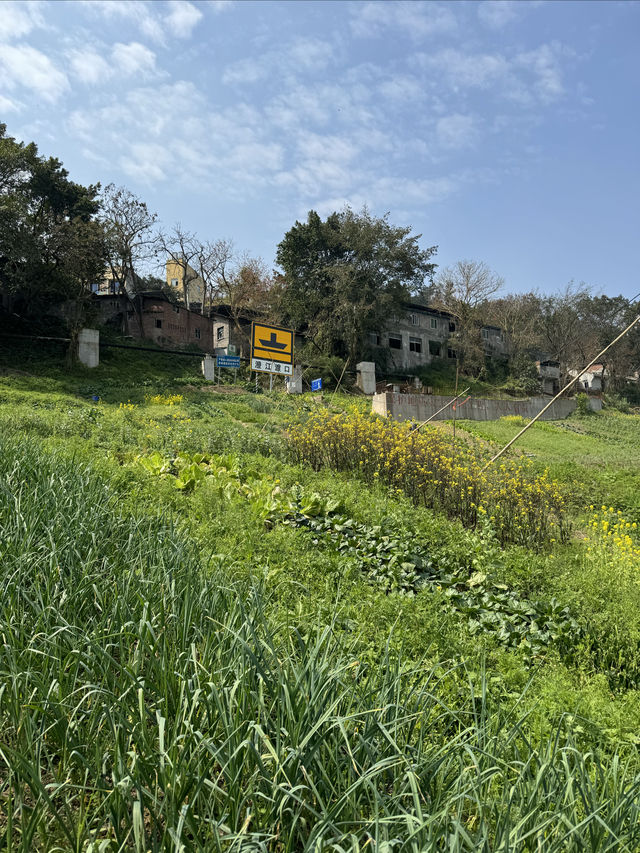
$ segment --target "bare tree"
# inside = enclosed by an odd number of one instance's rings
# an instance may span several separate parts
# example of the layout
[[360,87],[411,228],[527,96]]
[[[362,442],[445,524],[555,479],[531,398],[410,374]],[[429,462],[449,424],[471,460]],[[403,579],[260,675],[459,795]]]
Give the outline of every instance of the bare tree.
[[219,301],[224,291],[224,284],[228,270],[234,259],[233,244],[231,240],[222,239],[199,244],[197,261],[199,274],[204,286],[203,311],[213,306],[214,302]]
[[[165,265],[167,261],[172,261],[180,272],[183,302],[189,310],[191,302],[191,285],[197,281],[200,276],[199,270],[200,260],[203,256],[203,246],[200,240],[192,233],[184,229],[178,222],[169,232],[160,231],[156,238],[156,251]],[[204,290],[204,283],[201,284]]]
[[107,258],[113,279],[121,292],[134,288],[137,270],[143,262],[154,255],[154,237],[152,230],[157,218],[155,213],[150,212],[146,204],[126,188],[110,184],[104,188],[101,198],[101,218],[106,236]]
[[541,343],[539,323],[543,298],[535,291],[523,294],[508,294],[489,303],[487,315],[493,324],[501,328],[509,341],[509,352],[512,359],[532,355],[541,349]]
[[434,305],[453,315],[456,323],[455,347],[462,369],[469,373],[480,374],[484,370],[485,354],[482,336],[482,325],[488,321],[488,305],[491,298],[502,289],[505,281],[484,263],[472,260],[462,260],[441,272],[436,279],[433,298]]
[[241,339],[244,335],[242,320],[247,318],[247,314],[256,313],[269,318],[271,311],[271,300],[273,277],[263,260],[244,254],[238,259],[234,266],[223,266],[217,276],[218,286],[218,298],[228,306],[230,319],[233,323]]

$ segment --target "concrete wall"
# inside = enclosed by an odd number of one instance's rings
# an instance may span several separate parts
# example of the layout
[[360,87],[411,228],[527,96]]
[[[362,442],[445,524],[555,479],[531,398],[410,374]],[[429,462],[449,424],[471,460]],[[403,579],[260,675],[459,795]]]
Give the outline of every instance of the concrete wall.
[[[385,417],[390,416],[397,420],[413,419],[424,422],[452,399],[447,396],[414,394],[405,394],[386,392],[373,395],[372,411]],[[487,420],[495,420],[508,415],[519,415],[528,419],[535,417],[549,401],[547,397],[534,397],[523,400],[495,400],[479,398],[471,398],[463,403],[464,397],[457,403],[457,418],[482,421]],[[565,418],[576,409],[576,400],[561,398],[542,416],[541,420],[555,420]],[[450,406],[437,416],[433,420],[447,420],[453,417],[452,407]],[[593,397],[589,399],[590,407],[595,411],[601,410],[602,405],[601,400]]]

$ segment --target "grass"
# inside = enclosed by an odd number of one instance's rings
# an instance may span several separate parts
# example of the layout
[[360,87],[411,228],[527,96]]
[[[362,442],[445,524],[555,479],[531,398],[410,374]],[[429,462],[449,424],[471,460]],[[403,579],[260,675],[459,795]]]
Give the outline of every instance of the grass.
[[[314,850],[591,851],[640,849],[640,696],[639,567],[590,532],[588,503],[605,503],[633,511],[633,449],[639,418],[606,413],[532,428],[522,447],[540,468],[547,461],[568,492],[577,536],[570,542],[533,550],[517,545],[499,546],[489,527],[470,530],[379,483],[365,485],[349,472],[315,471],[293,463],[285,434],[288,419],[304,420],[321,405],[333,412],[368,404],[348,396],[290,398],[281,394],[215,393],[198,378],[198,360],[114,351],[96,371],[66,370],[55,352],[44,364],[24,350],[0,350],[0,365],[12,372],[0,379],[0,848],[15,851]],[[507,440],[517,428],[512,423],[464,424],[462,428],[489,442]],[[201,470],[191,485],[176,466],[164,474],[140,463],[155,454]],[[183,395],[173,406],[150,398]]]

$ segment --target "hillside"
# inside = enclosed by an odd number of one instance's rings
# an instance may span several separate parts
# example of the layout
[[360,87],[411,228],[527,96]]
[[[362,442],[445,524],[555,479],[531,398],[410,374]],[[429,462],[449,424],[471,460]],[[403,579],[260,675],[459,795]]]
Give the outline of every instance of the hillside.
[[290,396],[205,385],[195,358],[112,350],[97,370],[66,369],[59,349],[0,347],[0,494],[3,532],[0,625],[0,830],[2,849],[102,851],[154,850],[640,850],[640,584],[640,476],[637,466],[640,416],[607,412],[534,426],[502,467],[481,475],[484,460],[519,429],[514,422],[460,423],[456,445],[446,425],[426,428],[419,436],[369,417],[370,401],[347,394]]

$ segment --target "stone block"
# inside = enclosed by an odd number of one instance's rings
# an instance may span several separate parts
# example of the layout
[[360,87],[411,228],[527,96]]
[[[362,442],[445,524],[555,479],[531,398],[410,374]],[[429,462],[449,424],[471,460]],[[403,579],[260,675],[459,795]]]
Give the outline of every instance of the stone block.
[[92,368],[99,366],[99,330],[84,328],[79,332],[78,339],[78,360],[87,367]]
[[302,393],[302,367],[298,366],[294,366],[292,377],[286,377],[286,392],[292,394],[298,394]]
[[376,393],[375,364],[374,362],[361,362],[356,365],[357,377],[357,385],[365,395],[372,395]]
[[203,375],[206,380],[211,382],[215,381],[215,369],[216,363],[214,358],[209,355],[205,355],[201,363],[201,370]]

